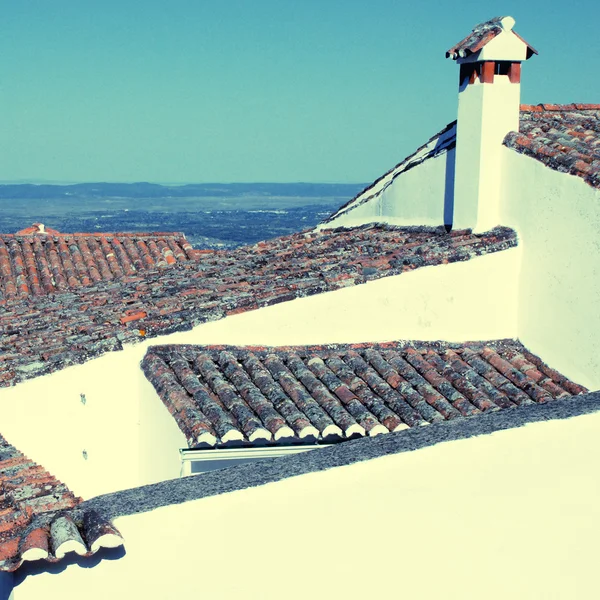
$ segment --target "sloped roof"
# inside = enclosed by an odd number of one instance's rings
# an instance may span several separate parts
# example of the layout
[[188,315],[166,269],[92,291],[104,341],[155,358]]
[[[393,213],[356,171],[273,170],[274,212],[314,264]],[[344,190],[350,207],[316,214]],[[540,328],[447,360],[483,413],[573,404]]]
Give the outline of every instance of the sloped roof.
[[[553,169],[580,177],[593,187],[600,188],[600,105],[575,103],[566,105],[547,104],[531,105],[521,105],[519,132],[509,132],[503,142],[507,147],[537,159]],[[326,218],[322,223],[329,223],[345,214],[349,213],[363,204],[379,197],[394,180],[405,172],[421,164],[425,161],[442,155],[456,147],[456,121],[452,121],[426,143]]]
[[[446,58],[451,58],[455,60],[459,58],[465,58],[478,52],[493,39],[498,35],[504,31],[503,23],[504,19],[509,20],[511,30],[514,22],[511,17],[495,17],[474,27],[470,34],[451,48],[446,53]],[[533,54],[538,54],[538,52],[514,31],[512,32],[528,46],[527,59]]]
[[550,368],[516,341],[506,340],[498,342],[454,344],[416,342],[271,348],[175,345],[150,347],[142,363],[143,371],[186,436],[190,448],[241,443],[250,444],[335,442],[354,437],[370,436],[461,417],[471,417],[485,412],[549,401],[588,391]]
[[422,146],[364,189],[356,196],[337,209],[321,223],[327,223],[340,216],[355,209],[381,194],[399,176],[429,159],[440,155],[454,148],[456,144],[456,121],[453,121],[432,137]]
[[0,303],[17,297],[38,296],[66,291],[84,286],[90,286],[102,281],[112,281],[134,276],[142,272],[163,268],[183,261],[196,260],[198,255],[182,233],[85,233],[63,234],[39,224],[12,234],[0,234]]
[[301,297],[354,285],[427,266],[454,262],[516,246],[516,232],[507,228],[498,228],[483,234],[473,234],[469,231],[455,231],[449,234],[441,228],[406,228],[377,225],[369,225],[357,228],[298,233],[230,251],[202,251],[200,262],[186,262],[168,269],[118,281],[102,282],[87,288],[76,288],[67,293],[20,299],[7,303],[0,313],[0,386],[5,386],[87,360],[104,352],[121,349],[123,343],[138,341],[145,337],[188,329],[203,322]]
[[600,104],[570,104],[566,105],[541,104],[533,106],[522,104],[520,118],[520,132],[510,132],[505,139],[505,145],[521,153],[536,159],[552,169],[580,177],[593,187],[600,188]]
[[15,571],[24,561],[43,559],[57,563],[67,552],[74,551],[79,555],[88,556],[95,553],[102,547],[114,547],[122,544],[121,536],[112,524],[94,511],[80,511],[76,518],[70,511],[82,502],[81,498],[75,497],[69,489],[44,469],[26,457],[0,435],[0,571]]

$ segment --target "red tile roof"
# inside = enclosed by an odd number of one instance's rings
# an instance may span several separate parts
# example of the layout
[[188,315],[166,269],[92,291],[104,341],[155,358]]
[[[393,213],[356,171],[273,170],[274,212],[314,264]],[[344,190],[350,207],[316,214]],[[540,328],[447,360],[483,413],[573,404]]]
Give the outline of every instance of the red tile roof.
[[134,276],[141,272],[162,268],[184,261],[196,260],[200,253],[193,249],[182,233],[86,233],[62,234],[55,230],[45,228],[40,223],[33,226],[13,234],[0,234],[0,301],[17,297],[38,296],[60,292],[85,286],[90,286],[102,281],[112,281]]
[[124,279],[98,283],[94,288],[73,288],[68,293],[16,299],[5,303],[0,312],[0,386],[5,386],[80,362],[108,351],[122,349],[122,343],[139,341],[143,337],[189,329],[203,322],[301,297],[354,285],[428,266],[467,260],[472,257],[516,246],[517,240],[514,230],[500,227],[483,234],[473,234],[469,231],[445,232],[443,228],[406,228],[381,225],[368,225],[355,228],[298,233],[230,251],[205,251],[199,262],[184,262],[172,268]]
[[508,147],[542,162],[552,169],[580,177],[593,187],[600,188],[600,104],[575,104],[563,105],[542,104],[534,106],[521,105],[520,131],[509,133],[504,142]]
[[24,561],[43,559],[53,562],[60,560],[66,552],[75,551],[78,555],[87,556],[93,554],[101,547],[113,547],[122,544],[121,536],[112,524],[93,511],[85,511],[75,516],[72,510],[82,501],[70,492],[67,487],[41,467],[30,460],[0,436],[0,571],[15,571]]
[[[474,27],[470,34],[446,52],[446,58],[450,57],[455,60],[459,58],[465,58],[480,51],[488,43],[503,31],[501,21],[507,17],[495,17]],[[528,47],[527,59],[533,54],[538,54],[537,51],[517,34],[513,31]]]
[[506,340],[497,342],[456,344],[413,342],[270,348],[173,345],[151,347],[142,362],[142,369],[186,437],[190,448],[235,444],[272,443],[334,442],[358,436],[372,435],[518,406],[544,402],[588,391],[548,367],[516,341]]

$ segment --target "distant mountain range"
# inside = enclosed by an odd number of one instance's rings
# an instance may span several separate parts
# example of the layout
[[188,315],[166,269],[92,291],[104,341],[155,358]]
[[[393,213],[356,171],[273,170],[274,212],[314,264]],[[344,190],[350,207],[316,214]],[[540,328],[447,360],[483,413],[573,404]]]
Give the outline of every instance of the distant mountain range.
[[57,199],[63,197],[102,198],[116,197],[129,198],[167,198],[216,197],[243,198],[244,196],[324,198],[329,197],[352,197],[365,188],[363,184],[284,183],[213,183],[174,185],[164,185],[141,182],[139,183],[84,183],[64,185],[56,184],[8,184],[0,185],[0,199]]

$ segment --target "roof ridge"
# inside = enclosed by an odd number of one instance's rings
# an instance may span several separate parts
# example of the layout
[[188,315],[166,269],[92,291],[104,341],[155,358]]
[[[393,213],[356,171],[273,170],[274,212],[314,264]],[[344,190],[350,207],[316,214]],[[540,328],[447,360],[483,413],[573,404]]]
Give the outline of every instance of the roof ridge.
[[166,232],[162,231],[152,232],[67,232],[61,232],[51,229],[47,229],[43,231],[29,227],[12,234],[8,233],[0,233],[0,237],[17,237],[38,235],[42,235],[46,237],[89,237],[87,236],[99,237],[185,237],[185,232],[175,231]]
[[520,111],[541,112],[565,111],[586,110],[600,110],[600,104],[585,104],[581,103],[559,104],[554,104],[540,103],[535,105],[523,104],[520,105]]

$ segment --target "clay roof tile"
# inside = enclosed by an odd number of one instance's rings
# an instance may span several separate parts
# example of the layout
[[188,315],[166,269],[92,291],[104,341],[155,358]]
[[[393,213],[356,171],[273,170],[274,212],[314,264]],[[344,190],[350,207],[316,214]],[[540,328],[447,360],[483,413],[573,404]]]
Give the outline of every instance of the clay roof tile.
[[[184,432],[199,424],[217,431],[216,445],[228,447],[233,442],[249,446],[258,441],[249,435],[249,426],[274,432],[285,423],[288,428],[286,443],[336,442],[357,436],[373,435],[461,417],[473,417],[484,412],[547,401],[587,391],[550,369],[514,340],[484,343],[445,344],[440,342],[389,342],[385,344],[361,344],[269,348],[206,346],[156,346],[149,349],[142,363],[144,372],[171,413],[181,418],[180,402],[195,403],[200,411],[185,413],[178,422]],[[260,439],[261,443],[279,443],[278,435]],[[190,448],[199,447],[190,439]]]

